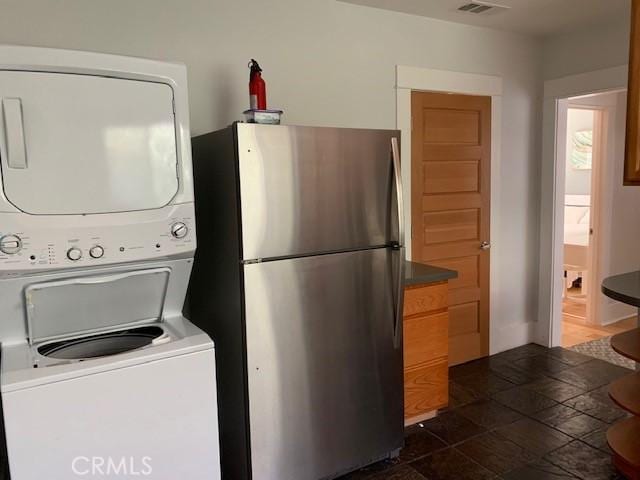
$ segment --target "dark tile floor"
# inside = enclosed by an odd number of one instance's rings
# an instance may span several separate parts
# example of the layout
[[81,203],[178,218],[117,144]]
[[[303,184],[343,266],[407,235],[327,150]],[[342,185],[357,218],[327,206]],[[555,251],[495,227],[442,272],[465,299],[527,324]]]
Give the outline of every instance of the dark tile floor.
[[340,480],[482,480],[486,479],[521,480],[604,480],[623,479],[613,468],[605,436],[607,426],[626,415],[607,396],[607,386],[612,380],[629,373],[626,369],[561,348],[549,349],[531,344],[490,357],[454,367],[450,371],[450,406],[433,419],[406,429],[405,446],[398,459],[380,463],[341,478]]

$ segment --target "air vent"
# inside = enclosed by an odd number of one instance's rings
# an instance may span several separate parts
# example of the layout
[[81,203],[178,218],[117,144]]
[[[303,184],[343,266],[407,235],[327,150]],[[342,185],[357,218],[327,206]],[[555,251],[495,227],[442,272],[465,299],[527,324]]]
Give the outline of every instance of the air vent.
[[483,2],[471,2],[473,3],[468,3],[458,8],[458,10],[463,12],[477,14],[489,13],[490,12],[492,13],[508,9],[509,7],[501,5],[494,4]]

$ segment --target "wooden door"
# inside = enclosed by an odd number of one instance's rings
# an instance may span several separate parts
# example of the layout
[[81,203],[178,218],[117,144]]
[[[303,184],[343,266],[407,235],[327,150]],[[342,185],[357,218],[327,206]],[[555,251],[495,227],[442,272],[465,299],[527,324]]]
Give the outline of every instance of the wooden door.
[[628,92],[626,143],[626,149],[624,175],[624,185],[640,185],[640,0],[633,0],[632,7],[632,17],[630,51]]
[[491,98],[437,93],[412,92],[412,260],[457,270],[459,278],[449,281],[449,364],[454,365],[485,356],[489,354],[490,171],[491,149]]

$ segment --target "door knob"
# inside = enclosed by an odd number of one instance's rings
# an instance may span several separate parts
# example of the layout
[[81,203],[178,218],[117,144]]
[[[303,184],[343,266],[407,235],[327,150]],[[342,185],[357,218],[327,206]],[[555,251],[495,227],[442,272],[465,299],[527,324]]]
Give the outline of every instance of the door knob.
[[481,243],[480,248],[480,249],[485,250],[489,250],[491,248],[491,244],[488,242],[485,241]]

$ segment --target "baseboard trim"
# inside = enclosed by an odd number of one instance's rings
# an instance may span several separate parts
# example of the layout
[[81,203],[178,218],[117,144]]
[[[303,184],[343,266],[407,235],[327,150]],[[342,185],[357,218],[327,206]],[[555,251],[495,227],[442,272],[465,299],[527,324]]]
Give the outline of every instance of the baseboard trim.
[[536,322],[524,322],[509,325],[501,328],[492,327],[491,336],[490,354],[492,355],[531,343],[540,343],[537,337],[537,326]]
[[637,314],[633,314],[631,315],[623,315],[612,319],[602,323],[601,326],[606,326],[622,321],[634,318],[638,317],[637,316]]
[[626,319],[636,316],[638,312],[637,308],[623,303],[607,299],[602,307],[602,312],[601,317],[602,321],[599,325],[605,326]]

